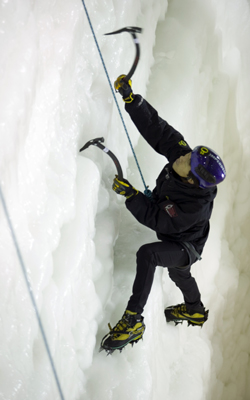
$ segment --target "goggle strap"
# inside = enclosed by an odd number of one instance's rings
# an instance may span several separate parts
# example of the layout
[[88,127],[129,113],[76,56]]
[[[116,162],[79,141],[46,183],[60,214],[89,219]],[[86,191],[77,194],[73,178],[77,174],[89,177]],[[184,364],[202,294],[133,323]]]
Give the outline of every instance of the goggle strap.
[[216,178],[210,173],[205,169],[205,167],[200,164],[195,168],[195,170],[196,174],[205,181],[212,184],[216,184]]

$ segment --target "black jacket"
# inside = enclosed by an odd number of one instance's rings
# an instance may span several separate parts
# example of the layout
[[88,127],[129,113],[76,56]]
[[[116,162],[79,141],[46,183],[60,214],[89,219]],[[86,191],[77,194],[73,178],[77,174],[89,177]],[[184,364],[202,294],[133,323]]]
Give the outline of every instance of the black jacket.
[[173,171],[172,166],[175,160],[181,156],[193,151],[184,140],[183,136],[165,121],[159,117],[157,111],[144,99],[137,94],[134,101],[130,104],[126,104],[125,108],[141,134],[150,145],[160,154],[165,156],[169,162],[163,169],[157,179],[152,199],[150,199],[140,192],[136,195],[126,200],[126,206],[138,221],[156,232],[158,239],[163,240],[170,240],[180,242],[190,242],[200,254],[208,237],[209,229],[209,220],[211,216],[213,205],[213,201],[217,192],[217,187],[206,189],[197,188],[193,185],[182,181],[178,175]]

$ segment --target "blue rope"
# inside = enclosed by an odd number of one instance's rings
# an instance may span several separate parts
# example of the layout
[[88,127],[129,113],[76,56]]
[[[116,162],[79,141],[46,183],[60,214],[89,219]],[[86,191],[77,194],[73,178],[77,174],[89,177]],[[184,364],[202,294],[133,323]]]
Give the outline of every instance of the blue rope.
[[34,308],[39,326],[42,336],[52,369],[58,389],[61,399],[64,400],[64,398],[59,380],[57,374],[53,360],[51,354],[48,343],[42,323],[39,314],[38,310],[33,293],[28,277],[27,273],[21,253],[19,247],[14,231],[9,214],[7,208],[6,203],[2,192],[1,185],[0,188],[0,196],[3,208],[8,224],[11,234],[12,238],[22,270],[24,277],[30,296],[32,304]]
[[117,107],[123,126],[129,142],[132,152],[138,168],[145,190],[144,192],[147,197],[151,197],[151,192],[145,182],[138,161],[131,141],[129,135],[119,106],[113,89],[105,63],[99,46],[96,37],[90,18],[85,4],[84,0],[82,0],[82,1],[88,21],[95,41],[101,60],[104,69],[108,80],[109,85]]

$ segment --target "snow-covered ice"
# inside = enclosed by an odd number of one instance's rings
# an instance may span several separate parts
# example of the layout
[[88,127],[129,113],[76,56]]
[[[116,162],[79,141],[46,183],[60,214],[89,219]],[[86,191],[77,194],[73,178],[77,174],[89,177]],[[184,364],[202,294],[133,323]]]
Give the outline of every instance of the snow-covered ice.
[[[198,282],[204,303],[210,311],[209,319],[202,330],[184,325],[165,325],[164,306],[183,301],[181,294],[163,269],[157,269],[151,294],[144,313],[146,328],[144,340],[108,357],[99,350],[100,340],[108,330],[107,322],[114,325],[124,312],[135,275],[135,253],[142,244],[155,240],[155,233],[140,225],[124,207],[124,201],[111,190],[115,167],[110,158],[93,146],[79,154],[79,149],[90,139],[101,136],[120,161],[125,175],[137,189],[144,189],[106,77],[81,0],[62,1],[0,0],[0,182],[50,348],[65,400],[125,400],[129,398],[149,400],[250,400],[250,316],[250,274],[249,265],[250,213],[250,146],[249,142],[250,114],[250,0],[135,0],[85,1],[112,83],[120,73],[128,73],[134,59],[135,49],[129,33],[106,37],[102,34],[127,26],[140,26],[144,30],[140,36],[141,58],[132,80],[134,91],[143,95],[158,110],[160,115],[181,132],[192,147],[202,143],[210,146],[222,156],[227,169],[227,179],[219,188],[211,223],[211,232],[201,261],[193,266],[192,271]],[[0,400],[54,400],[60,398],[4,212],[0,203],[0,350],[1,358],[0,381]],[[122,98],[116,95],[146,182],[152,188],[165,160],[152,151],[139,135],[123,108]]]

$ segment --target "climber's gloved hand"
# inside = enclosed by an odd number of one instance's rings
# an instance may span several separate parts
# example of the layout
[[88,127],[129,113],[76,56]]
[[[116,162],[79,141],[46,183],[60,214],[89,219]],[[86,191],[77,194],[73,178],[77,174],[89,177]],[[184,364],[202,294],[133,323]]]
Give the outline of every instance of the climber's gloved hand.
[[127,199],[133,196],[138,194],[138,190],[137,190],[125,179],[119,180],[117,175],[116,175],[113,182],[112,189],[118,194],[125,196]]
[[124,80],[124,78],[127,76],[123,74],[121,75],[120,75],[114,83],[115,90],[119,92],[122,95],[124,102],[129,103],[131,103],[134,99],[134,95],[132,89],[132,82],[130,79],[127,84]]

